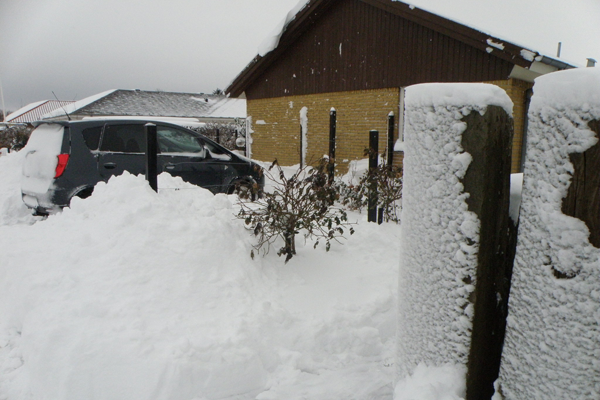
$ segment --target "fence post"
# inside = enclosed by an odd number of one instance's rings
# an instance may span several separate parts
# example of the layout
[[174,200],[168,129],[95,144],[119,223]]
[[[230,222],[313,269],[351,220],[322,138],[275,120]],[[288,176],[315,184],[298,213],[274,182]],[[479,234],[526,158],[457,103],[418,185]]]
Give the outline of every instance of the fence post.
[[[378,148],[379,132],[376,130],[371,130],[369,136],[369,174],[372,178],[377,168],[378,158]],[[368,222],[377,222],[377,205],[378,201],[377,182],[371,178],[371,182],[369,183],[368,200]]]
[[388,137],[387,148],[388,152],[387,157],[387,165],[392,168],[393,164],[394,144],[394,132],[395,116],[393,112],[390,112],[388,116]]
[[498,376],[505,333],[511,277],[517,237],[517,227],[508,216],[512,141],[513,134],[512,119],[500,106],[489,106],[484,116],[475,111],[462,119],[466,124],[461,143],[464,150],[472,156],[472,160],[462,181],[465,191],[470,196],[465,200],[469,210],[477,215],[480,221],[479,248],[477,259],[471,341],[468,363],[466,400],[490,399],[494,392],[493,384]]
[[336,153],[335,155],[336,145],[336,133],[337,121],[336,117],[337,113],[335,108],[332,107],[330,111],[330,119],[329,142],[329,159],[328,170],[329,180],[330,184],[334,179],[335,167],[335,161]]
[[148,122],[145,126],[147,144],[146,153],[146,179],[149,183],[152,189],[157,193],[157,153],[158,149],[157,130],[157,125]]
[[216,132],[216,143],[219,144],[220,144],[220,131],[217,127]]

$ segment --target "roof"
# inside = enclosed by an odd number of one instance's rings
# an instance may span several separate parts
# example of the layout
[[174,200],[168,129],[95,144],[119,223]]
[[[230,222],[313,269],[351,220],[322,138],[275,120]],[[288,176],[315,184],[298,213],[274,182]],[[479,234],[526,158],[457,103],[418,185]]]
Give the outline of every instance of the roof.
[[[491,53],[495,56],[523,68],[529,68],[535,61],[554,66],[559,69],[574,68],[570,64],[542,55],[535,51],[506,41],[408,4],[395,0],[357,0],[443,34],[477,49]],[[275,31],[261,45],[259,53],[235,79],[225,91],[234,97],[238,97],[264,72],[305,32],[333,5],[341,0],[306,0],[305,4],[301,3],[286,18],[278,27],[281,31]]]
[[[203,118],[246,118],[246,102],[242,99],[231,98],[221,95],[211,95],[200,93],[182,93],[155,91],[127,90],[119,89],[117,90],[110,90],[87,98],[70,105],[66,110],[70,115],[97,117],[98,116],[133,116],[156,117]],[[66,115],[63,110],[57,110],[44,116],[44,120]]]
[[23,123],[32,122],[41,119],[43,115],[62,107],[65,107],[74,102],[71,101],[43,100],[37,102],[31,103],[8,115],[5,122],[10,123]]

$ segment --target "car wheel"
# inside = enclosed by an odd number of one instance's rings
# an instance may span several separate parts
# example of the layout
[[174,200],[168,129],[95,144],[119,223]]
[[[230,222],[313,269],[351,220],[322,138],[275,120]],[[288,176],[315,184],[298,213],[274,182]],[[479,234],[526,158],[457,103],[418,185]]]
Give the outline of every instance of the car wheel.
[[80,191],[76,194],[75,195],[74,197],[78,197],[84,199],[85,199],[91,196],[94,188],[93,187],[91,188],[87,188]]

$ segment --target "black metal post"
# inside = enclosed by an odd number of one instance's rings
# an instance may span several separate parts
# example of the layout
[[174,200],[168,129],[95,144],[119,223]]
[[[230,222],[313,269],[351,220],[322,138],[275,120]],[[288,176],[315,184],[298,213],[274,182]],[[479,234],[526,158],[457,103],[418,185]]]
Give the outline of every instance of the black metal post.
[[377,222],[377,204],[378,200],[377,183],[373,177],[377,168],[378,160],[378,148],[379,132],[376,130],[371,130],[369,136],[369,174],[371,178],[370,180],[368,194],[368,222]]
[[157,193],[157,153],[158,149],[157,130],[157,125],[148,122],[145,126],[147,144],[146,155],[146,179],[149,183],[152,189]]
[[395,117],[392,111],[388,116],[388,137],[387,148],[388,152],[387,156],[387,165],[391,168],[393,165],[394,143],[394,129]]
[[329,143],[329,162],[328,169],[329,181],[330,183],[334,180],[335,166],[335,161],[336,153],[335,155],[336,145],[336,141],[337,113],[335,108],[331,108],[330,113],[330,120]]
[[220,130],[218,129],[216,129],[216,143],[219,144],[220,144]]

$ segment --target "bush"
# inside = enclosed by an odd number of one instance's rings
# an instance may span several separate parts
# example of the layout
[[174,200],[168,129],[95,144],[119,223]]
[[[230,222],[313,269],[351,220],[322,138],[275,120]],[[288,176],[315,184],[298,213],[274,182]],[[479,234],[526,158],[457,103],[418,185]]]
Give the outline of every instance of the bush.
[[26,125],[12,125],[5,129],[0,132],[0,148],[7,148],[13,151],[18,151],[22,149],[26,145],[29,138],[34,128],[32,125],[28,124]]
[[[307,167],[301,168],[288,179],[279,165],[276,159],[268,170],[267,175],[274,183],[273,192],[265,193],[263,197],[254,203],[240,202],[241,208],[237,218],[243,219],[248,227],[252,230],[259,242],[253,248],[266,254],[278,239],[282,239],[284,244],[278,251],[279,256],[286,255],[286,264],[296,253],[295,239],[297,234],[303,232],[305,239],[314,240],[314,249],[318,246],[322,239],[325,243],[325,248],[329,252],[332,240],[337,241],[344,236],[346,228],[351,235],[355,232],[348,221],[347,214],[343,209],[334,207],[334,203],[338,200],[339,194],[335,185],[328,184],[327,163],[322,161],[317,168]],[[274,168],[278,179],[273,179],[271,172]],[[254,249],[250,255],[254,257]]]
[[340,196],[340,203],[352,210],[362,211],[362,209],[368,207],[369,200],[369,196],[374,196],[373,187],[377,187],[377,207],[383,210],[383,217],[385,221],[399,222],[400,201],[402,196],[402,169],[399,167],[393,167],[387,166],[383,157],[381,162],[375,170],[371,171],[367,170],[356,185],[348,184],[340,181],[336,183]]

